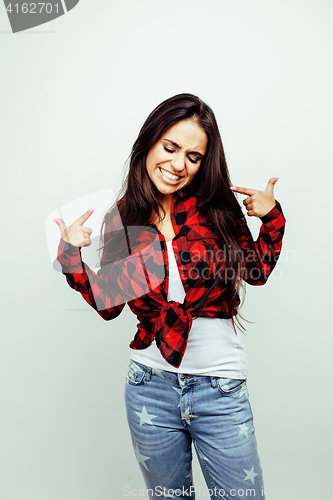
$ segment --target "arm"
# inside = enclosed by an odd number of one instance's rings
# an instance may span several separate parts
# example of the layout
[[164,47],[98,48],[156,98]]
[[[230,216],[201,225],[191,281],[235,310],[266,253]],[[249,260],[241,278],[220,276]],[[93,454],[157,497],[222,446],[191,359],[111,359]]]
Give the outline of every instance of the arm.
[[258,238],[255,242],[250,241],[251,235],[248,238],[243,236],[240,241],[241,246],[244,251],[244,265],[245,269],[244,280],[251,285],[264,285],[275,266],[281,252],[283,235],[286,221],[280,204],[276,200],[276,205],[272,208],[268,214],[260,218],[262,222]]
[[86,302],[94,308],[106,321],[118,316],[126,303],[138,298],[159,287],[164,278],[164,266],[163,255],[156,231],[151,228],[140,227],[123,228],[119,212],[115,210],[116,214],[111,214],[106,223],[105,234],[112,235],[112,242],[110,238],[104,251],[112,245],[123,249],[115,260],[105,257],[105,263],[96,274],[82,261],[80,248],[91,244],[91,229],[83,226],[83,222],[92,214],[88,211],[68,228],[61,219],[55,220],[61,230],[61,240],[59,245],[57,259],[62,267],[62,271],[71,287],[80,292]]
[[240,237],[239,242],[244,253],[244,280],[251,285],[264,285],[273,270],[280,255],[282,244],[282,238],[284,233],[285,219],[280,204],[274,199],[274,186],[279,178],[271,178],[268,182],[265,192],[252,189],[236,187],[231,187],[231,190],[248,196],[243,202],[249,216],[255,216],[260,218],[262,222],[258,238],[254,243],[250,232],[246,235]]
[[60,263],[62,267],[62,272],[66,277],[69,286],[79,292],[87,303],[96,310],[101,317],[106,320],[110,320],[115,318],[120,314],[124,307],[126,302],[123,297],[108,285],[108,273],[101,268],[96,275],[82,260],[80,247],[75,246],[61,239],[58,249],[58,254],[57,259]]

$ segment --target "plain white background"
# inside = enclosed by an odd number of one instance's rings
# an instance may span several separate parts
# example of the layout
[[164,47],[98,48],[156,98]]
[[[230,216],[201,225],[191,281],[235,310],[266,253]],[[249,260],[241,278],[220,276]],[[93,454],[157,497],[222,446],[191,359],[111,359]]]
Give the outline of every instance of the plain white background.
[[[144,119],[157,104],[176,93],[189,92],[199,95],[214,109],[221,132],[233,184],[264,190],[270,177],[280,176],[275,191],[287,218],[283,252],[276,269],[265,287],[248,288],[243,314],[254,323],[248,324],[246,340],[250,366],[248,384],[268,500],[327,497],[332,481],[332,328],[331,285],[332,96],[333,81],[332,46],[333,1],[329,0],[122,0],[81,1],[71,12],[56,20],[23,33],[12,34],[5,10],[0,7],[1,121],[1,425],[1,472],[0,495],[3,500],[106,500],[123,498],[123,487],[145,488],[132,448],[122,398],[130,351],[128,346],[136,330],[136,317],[127,309],[113,322],[104,322],[51,266],[45,235],[45,221],[51,212],[74,200],[109,188],[118,193],[124,172],[123,166]],[[195,485],[206,486],[195,461]],[[259,221],[250,219],[254,236],[258,233]],[[203,490],[198,498],[209,498]]]

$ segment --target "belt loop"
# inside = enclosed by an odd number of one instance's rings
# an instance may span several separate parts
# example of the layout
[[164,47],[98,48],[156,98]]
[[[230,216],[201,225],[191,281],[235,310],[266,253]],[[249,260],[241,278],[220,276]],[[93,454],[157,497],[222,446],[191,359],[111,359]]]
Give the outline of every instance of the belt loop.
[[145,377],[146,381],[150,381],[151,379],[152,368],[147,366],[146,368],[146,372]]
[[217,381],[216,377],[210,377],[211,379],[211,384],[212,388],[216,388],[217,386]]

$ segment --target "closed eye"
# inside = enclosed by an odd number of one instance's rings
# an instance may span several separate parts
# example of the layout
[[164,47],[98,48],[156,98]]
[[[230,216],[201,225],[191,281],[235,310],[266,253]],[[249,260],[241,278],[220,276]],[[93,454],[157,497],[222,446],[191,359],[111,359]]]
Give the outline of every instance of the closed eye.
[[[196,158],[189,156],[188,155],[188,159],[189,159],[191,163],[195,164],[198,163],[199,159],[199,158],[196,157]],[[163,146],[165,151],[171,153],[173,153],[177,150],[173,149],[172,149],[166,146]]]

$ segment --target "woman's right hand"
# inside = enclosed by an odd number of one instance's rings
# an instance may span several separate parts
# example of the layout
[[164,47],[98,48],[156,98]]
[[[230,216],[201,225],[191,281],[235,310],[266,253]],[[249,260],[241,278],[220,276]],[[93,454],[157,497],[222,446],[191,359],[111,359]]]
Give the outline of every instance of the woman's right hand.
[[83,225],[86,221],[91,215],[95,209],[90,209],[80,217],[68,227],[66,225],[62,219],[52,219],[58,226],[60,230],[62,239],[67,242],[74,246],[79,247],[90,246],[92,242],[91,241],[90,237],[92,233],[92,229]]

